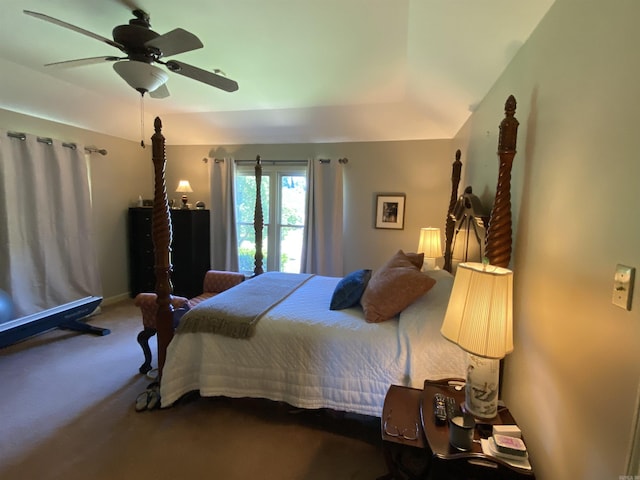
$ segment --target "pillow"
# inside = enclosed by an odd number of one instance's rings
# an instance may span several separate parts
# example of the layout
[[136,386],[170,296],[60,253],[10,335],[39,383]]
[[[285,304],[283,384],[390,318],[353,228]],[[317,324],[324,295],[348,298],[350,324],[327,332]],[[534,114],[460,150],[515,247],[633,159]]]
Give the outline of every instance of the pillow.
[[350,273],[338,282],[332,296],[330,306],[330,310],[339,310],[348,308],[358,304],[367,284],[371,278],[372,270],[366,269],[362,269]]
[[366,321],[372,323],[378,323],[393,318],[422,295],[432,288],[436,281],[424,273],[420,272],[419,267],[400,249],[387,263],[373,274],[360,300]]
[[[412,264],[414,264],[417,268],[419,271],[422,267],[424,262],[424,253],[405,253],[406,256]],[[402,250],[399,251],[402,252]]]
[[172,321],[174,330],[176,329],[180,321],[186,312],[190,310],[190,306],[189,306],[188,302],[181,307],[173,310],[172,316],[173,322]]

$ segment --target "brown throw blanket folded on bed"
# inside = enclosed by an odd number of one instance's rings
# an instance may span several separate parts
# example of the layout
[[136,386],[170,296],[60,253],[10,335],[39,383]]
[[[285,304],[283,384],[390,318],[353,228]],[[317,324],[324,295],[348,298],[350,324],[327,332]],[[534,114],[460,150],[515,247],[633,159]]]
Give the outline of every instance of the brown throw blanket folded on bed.
[[248,338],[254,335],[256,326],[259,320],[263,316],[272,308],[281,302],[314,275],[310,274],[296,274],[276,272],[268,272],[255,277],[200,303],[183,316],[176,331],[177,334],[185,333],[206,332],[219,334],[236,338]]

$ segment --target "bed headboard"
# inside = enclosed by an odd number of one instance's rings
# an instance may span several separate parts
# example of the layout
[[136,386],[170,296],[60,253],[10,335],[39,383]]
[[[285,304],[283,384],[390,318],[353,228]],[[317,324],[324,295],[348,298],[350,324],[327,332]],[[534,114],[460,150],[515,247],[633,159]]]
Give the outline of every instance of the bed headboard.
[[[157,301],[158,305],[156,325],[157,329],[158,357],[158,381],[161,378],[167,347],[173,336],[173,323],[170,296],[172,289],[170,275],[171,271],[170,250],[172,231],[165,179],[166,156],[165,151],[165,139],[161,132],[162,126],[160,118],[156,118],[154,124],[155,133],[152,137],[152,157],[154,168],[154,199],[152,221],[152,234],[154,249]],[[485,254],[491,264],[504,267],[509,265],[511,253],[511,205],[510,196],[512,163],[516,152],[517,131],[519,123],[515,117],[516,103],[514,96],[510,95],[505,104],[505,116],[500,125],[498,150],[499,162],[498,182],[485,242]],[[457,200],[462,164],[460,160],[461,152],[457,149],[452,169],[452,188],[445,226],[445,269],[451,271],[451,247],[455,222],[452,215]],[[262,273],[262,230],[263,222],[260,189],[262,169],[259,155],[255,166],[257,195],[254,222],[256,234],[256,259],[254,274]]]

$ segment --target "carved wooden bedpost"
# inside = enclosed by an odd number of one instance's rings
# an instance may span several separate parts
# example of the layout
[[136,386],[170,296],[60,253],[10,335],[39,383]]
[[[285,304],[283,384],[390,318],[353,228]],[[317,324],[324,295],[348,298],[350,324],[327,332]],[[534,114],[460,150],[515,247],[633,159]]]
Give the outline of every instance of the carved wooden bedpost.
[[511,252],[512,223],[511,206],[511,172],[513,160],[516,153],[517,130],[520,122],[515,118],[516,102],[514,95],[510,95],[505,104],[505,116],[500,125],[498,152],[500,161],[495,201],[491,213],[491,218],[486,237],[486,255],[490,264],[507,268],[510,262]]
[[156,321],[158,353],[158,380],[160,380],[165,359],[167,347],[173,336],[173,319],[172,308],[170,304],[170,297],[172,290],[170,277],[171,269],[171,253],[170,248],[172,237],[171,221],[166,191],[165,176],[166,157],[165,152],[165,139],[161,132],[162,126],[160,118],[156,117],[154,124],[155,133],[152,137],[152,159],[155,171],[153,212],[152,217],[152,238],[154,247],[155,289],[158,307]]
[[264,273],[263,266],[263,214],[261,198],[261,188],[262,168],[259,154],[256,158],[255,172],[256,188],[256,197],[254,215],[255,247],[256,245],[254,276]]
[[443,269],[451,273],[452,271],[452,244],[455,225],[455,220],[453,216],[453,212],[457,201],[458,193],[457,195],[461,174],[462,163],[461,160],[461,152],[458,148],[455,155],[455,160],[452,165],[452,175],[451,179],[452,185],[451,195],[445,225],[445,241],[444,264]]

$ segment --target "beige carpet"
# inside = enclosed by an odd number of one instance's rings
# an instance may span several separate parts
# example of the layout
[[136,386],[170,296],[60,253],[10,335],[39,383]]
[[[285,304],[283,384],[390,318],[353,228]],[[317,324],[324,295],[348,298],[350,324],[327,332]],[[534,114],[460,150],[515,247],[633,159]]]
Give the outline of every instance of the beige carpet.
[[[135,413],[135,397],[146,388],[150,380],[137,372],[144,357],[135,339],[140,323],[138,310],[128,300],[105,308],[88,323],[111,329],[111,334],[103,337],[58,330],[54,330],[0,350],[0,478],[4,480],[25,479],[155,479],[374,479],[386,473],[379,437],[379,422],[376,418],[294,410],[286,405],[260,400],[243,400],[190,398],[169,409]],[[155,353],[155,337],[151,343]]]

